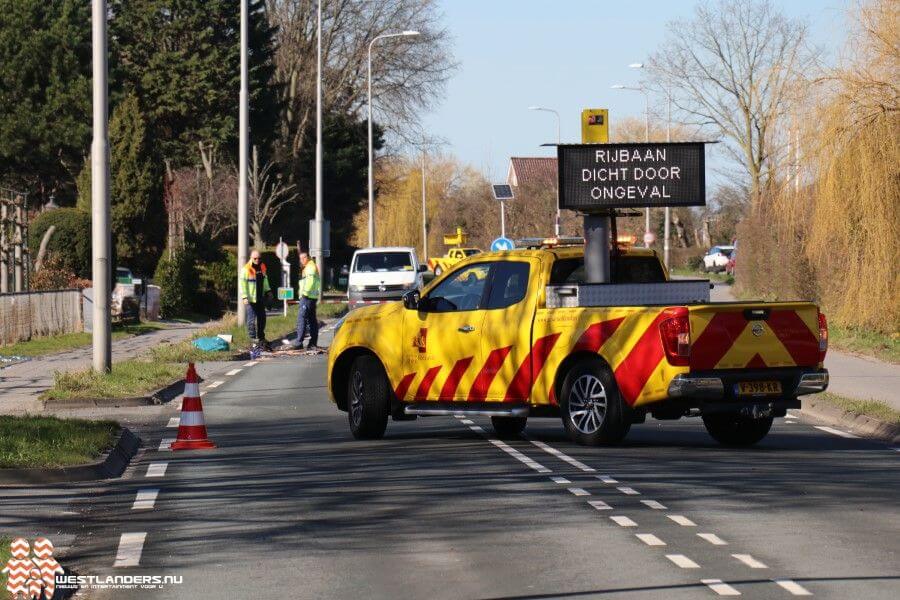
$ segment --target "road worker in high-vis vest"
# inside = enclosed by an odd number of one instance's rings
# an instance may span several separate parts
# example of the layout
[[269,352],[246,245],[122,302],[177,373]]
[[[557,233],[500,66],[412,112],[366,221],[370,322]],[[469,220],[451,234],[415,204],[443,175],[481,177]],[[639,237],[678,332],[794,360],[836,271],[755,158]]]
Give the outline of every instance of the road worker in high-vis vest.
[[314,350],[318,349],[318,324],[316,312],[317,302],[319,298],[321,285],[318,268],[314,260],[312,260],[306,252],[300,252],[299,256],[302,273],[299,285],[299,299],[300,303],[297,321],[297,338],[294,344],[296,348],[301,348],[304,338],[308,332],[310,339],[307,348]]
[[264,295],[270,293],[270,287],[266,272],[266,265],[260,261],[260,252],[254,249],[251,253],[249,262],[242,268],[240,282],[240,290],[241,302],[244,306],[246,311],[246,321],[248,329],[248,334],[252,341],[259,347],[268,349],[268,343],[265,337],[266,313]]

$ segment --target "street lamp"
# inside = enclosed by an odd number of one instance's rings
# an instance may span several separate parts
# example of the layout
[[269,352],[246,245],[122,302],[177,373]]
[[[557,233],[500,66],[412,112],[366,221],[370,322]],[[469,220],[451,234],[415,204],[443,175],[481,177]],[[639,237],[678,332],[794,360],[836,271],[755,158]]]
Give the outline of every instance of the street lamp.
[[[561,144],[560,125],[560,116],[557,110],[544,107],[536,106],[529,106],[529,110],[541,111],[553,113],[556,117],[557,127],[557,145]],[[560,227],[561,215],[559,201],[559,189],[557,184],[556,205],[555,231],[555,235],[558,239],[560,235]]]
[[387,38],[420,35],[420,32],[413,30],[406,30],[398,33],[384,34],[377,36],[371,40],[368,46],[368,59],[367,63],[368,71],[368,208],[369,212],[368,217],[368,246],[373,248],[375,239],[374,212],[373,158],[372,101],[372,48],[376,41]]
[[107,373],[111,370],[110,282],[111,278],[110,250],[111,246],[109,181],[108,112],[107,15],[107,0],[92,0],[92,15],[93,117],[92,124],[93,130],[91,166],[92,260],[93,301],[92,324],[92,364],[94,372]]
[[[237,290],[241,290],[242,271],[248,260],[248,170],[249,148],[249,71],[248,61],[249,49],[249,5],[248,0],[241,0],[240,11],[240,80],[239,103],[239,174],[237,228],[238,232]],[[240,291],[237,295],[237,322],[239,326],[244,325],[246,317],[246,310],[241,301]]]
[[[626,86],[620,84],[617,84],[610,86],[614,89],[621,90],[638,91],[644,94],[645,98],[645,142],[649,142],[649,103],[650,103],[648,91],[643,87]],[[645,210],[645,247],[649,247],[649,242],[648,242],[650,231],[650,210],[648,206]],[[641,65],[641,63],[634,63],[630,66],[637,65]]]

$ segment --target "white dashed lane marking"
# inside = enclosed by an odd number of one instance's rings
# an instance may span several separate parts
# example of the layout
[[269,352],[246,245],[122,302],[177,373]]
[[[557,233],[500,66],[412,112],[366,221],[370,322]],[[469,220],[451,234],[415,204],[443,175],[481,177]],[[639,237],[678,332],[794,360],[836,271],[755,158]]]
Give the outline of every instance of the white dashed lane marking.
[[567,463],[585,472],[595,472],[595,469],[540,441],[529,439],[531,443],[542,450]]
[[640,495],[640,492],[630,487],[618,487],[617,489],[624,494],[629,495]]
[[700,581],[710,588],[714,592],[719,595],[726,596],[737,596],[741,595],[739,591],[730,585],[724,582],[720,579],[704,579]]
[[615,479],[607,475],[597,475],[596,477],[604,483],[607,484],[615,484],[619,482]]
[[527,466],[540,473],[550,473],[552,471],[544,466],[523,454],[502,441],[493,439],[489,439],[489,442],[502,450],[511,456],[515,458]]
[[576,496],[587,496],[592,495],[587,491],[582,488],[568,488],[569,492]]
[[258,363],[254,361],[252,361],[243,365],[243,367],[248,368],[256,365]]
[[460,422],[466,425],[473,425],[474,423],[473,421],[466,419],[461,419],[461,421]]
[[815,428],[825,432],[845,438],[858,439],[858,436],[853,434],[835,429],[830,427],[824,426],[815,426]]
[[168,422],[167,424],[167,428],[174,428],[179,426],[180,421],[180,417],[171,417]]
[[554,483],[561,484],[570,484],[571,482],[570,480],[564,477],[555,476],[550,478]]
[[215,388],[223,384],[225,382],[220,380],[219,381],[215,381],[206,386],[210,389]]
[[657,510],[666,510],[666,506],[657,501],[653,500],[641,500],[641,503],[652,509]]
[[125,567],[138,566],[140,561],[143,545],[147,535],[145,532],[122,533],[113,567]]
[[476,432],[479,433],[484,433],[484,429],[481,427],[477,425],[473,425],[469,427],[471,430]]
[[650,546],[664,546],[667,544],[656,536],[652,534],[636,534],[636,537],[646,544]]
[[701,538],[714,545],[728,545],[725,541],[715,534],[709,533],[698,533],[697,536]]
[[732,554],[733,557],[743,563],[747,566],[753,569],[764,569],[769,568],[765,564],[748,554]]
[[136,497],[131,510],[144,510],[153,508],[159,492],[159,488],[150,488],[146,489],[139,489],[137,492]]
[[163,477],[165,474],[167,469],[168,463],[162,462],[156,463],[150,463],[145,476],[149,478],[159,477]]
[[587,503],[597,510],[610,510],[613,508],[608,504],[601,500],[592,500]]
[[160,443],[158,450],[161,451],[171,451],[170,445],[175,441],[175,438],[163,438]]
[[620,526],[625,527],[636,527],[637,523],[630,518],[626,516],[611,516],[610,519],[614,522]]
[[233,376],[237,374],[243,370],[239,368],[226,372],[226,376]]
[[812,593],[792,580],[788,579],[773,579],[774,582],[793,595],[798,596],[811,596]]
[[697,525],[694,522],[687,518],[681,515],[667,515],[668,518],[678,524],[685,527],[693,527]]
[[676,565],[681,568],[688,569],[699,569],[700,565],[684,555],[678,554],[670,554],[665,556]]

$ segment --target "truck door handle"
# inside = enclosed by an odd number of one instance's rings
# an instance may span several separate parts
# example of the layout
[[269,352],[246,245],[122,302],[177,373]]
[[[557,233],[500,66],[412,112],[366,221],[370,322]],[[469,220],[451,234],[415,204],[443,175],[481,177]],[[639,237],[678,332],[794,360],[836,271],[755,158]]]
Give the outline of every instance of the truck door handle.
[[464,333],[469,333],[475,330],[475,327],[471,325],[465,325],[458,328],[458,331]]

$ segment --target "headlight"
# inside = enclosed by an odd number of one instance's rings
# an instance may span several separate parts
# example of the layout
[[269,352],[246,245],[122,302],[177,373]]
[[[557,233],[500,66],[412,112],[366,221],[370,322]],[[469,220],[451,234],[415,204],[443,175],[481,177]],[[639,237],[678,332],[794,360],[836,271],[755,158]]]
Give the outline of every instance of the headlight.
[[363,291],[364,290],[364,286],[360,285],[350,285],[349,287],[350,291],[359,292]]

